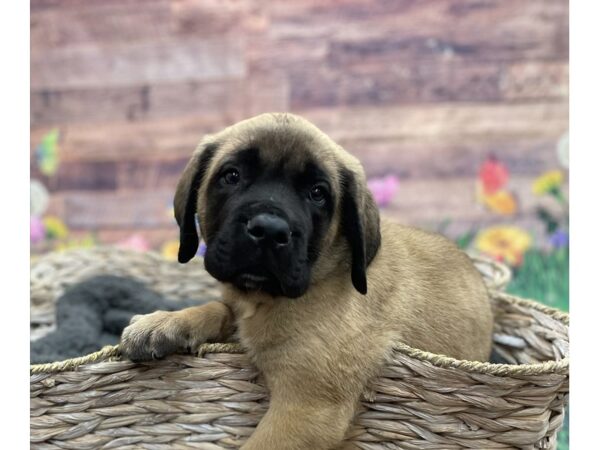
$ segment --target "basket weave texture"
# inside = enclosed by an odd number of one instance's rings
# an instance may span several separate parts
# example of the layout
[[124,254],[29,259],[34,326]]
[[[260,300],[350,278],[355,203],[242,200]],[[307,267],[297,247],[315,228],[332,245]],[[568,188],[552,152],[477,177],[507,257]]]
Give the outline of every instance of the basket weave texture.
[[[370,383],[346,439],[357,448],[371,450],[394,449],[554,449],[568,397],[568,315],[535,302],[519,298],[497,291],[508,282],[509,272],[503,266],[484,260],[476,260],[490,288],[490,298],[495,310],[495,350],[513,364],[497,364],[463,361],[421,351],[399,343],[379,376]],[[94,354],[62,362],[31,366],[31,448],[89,449],[93,448],[202,449],[238,448],[253,431],[268,407],[268,393],[259,375],[238,344],[204,344],[199,356],[174,355],[163,360],[142,364],[119,360],[118,347],[107,347]],[[54,302],[66,286],[92,275],[109,273],[134,276],[169,298],[218,298],[218,286],[204,271],[201,262],[183,266],[169,262],[152,253],[137,253],[107,248],[98,248],[47,255],[32,264],[32,330],[42,334],[51,328]]]

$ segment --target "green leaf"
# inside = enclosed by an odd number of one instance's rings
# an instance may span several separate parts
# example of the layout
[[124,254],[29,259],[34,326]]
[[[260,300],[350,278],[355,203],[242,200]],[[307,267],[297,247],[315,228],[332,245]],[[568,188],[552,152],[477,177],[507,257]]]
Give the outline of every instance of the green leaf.
[[475,230],[471,230],[463,234],[456,239],[456,243],[458,247],[464,250],[468,248],[477,234]]

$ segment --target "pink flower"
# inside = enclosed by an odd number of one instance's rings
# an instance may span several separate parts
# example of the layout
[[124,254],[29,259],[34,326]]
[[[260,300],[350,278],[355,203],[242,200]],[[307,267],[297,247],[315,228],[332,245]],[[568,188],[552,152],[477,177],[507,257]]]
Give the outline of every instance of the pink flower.
[[397,177],[393,175],[389,175],[382,178],[375,178],[368,180],[368,188],[372,193],[375,201],[378,206],[381,207],[387,206],[392,200],[398,189],[399,185],[399,181]]
[[42,221],[39,217],[35,216],[30,216],[30,242],[33,244],[43,241],[46,233],[44,225]]
[[123,249],[127,249],[140,252],[148,251],[150,248],[148,241],[142,235],[138,234],[134,234],[129,237],[125,239],[118,242],[116,246]]

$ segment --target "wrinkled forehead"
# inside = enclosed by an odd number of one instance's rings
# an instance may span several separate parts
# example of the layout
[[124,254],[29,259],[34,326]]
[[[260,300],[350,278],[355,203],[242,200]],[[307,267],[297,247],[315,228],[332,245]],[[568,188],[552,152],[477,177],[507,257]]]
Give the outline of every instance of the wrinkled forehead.
[[325,175],[336,188],[339,184],[339,177],[340,167],[339,160],[336,156],[337,149],[334,143],[324,135],[315,132],[311,129],[296,124],[270,122],[265,124],[253,125],[243,123],[225,130],[218,138],[219,142],[219,149],[215,156],[215,166],[219,167],[229,161],[233,162],[237,159],[252,159],[252,164],[258,166],[260,170],[281,172],[287,174],[300,174],[317,169],[324,177]]

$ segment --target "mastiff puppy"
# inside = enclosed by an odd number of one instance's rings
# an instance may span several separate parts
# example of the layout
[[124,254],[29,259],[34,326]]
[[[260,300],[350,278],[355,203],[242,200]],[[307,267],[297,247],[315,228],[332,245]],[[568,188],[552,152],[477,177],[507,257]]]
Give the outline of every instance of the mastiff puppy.
[[377,374],[397,340],[417,348],[461,359],[486,361],[491,352],[492,314],[483,280],[466,255],[444,237],[380,219],[360,162],[305,119],[289,114],[263,114],[206,137],[196,149],[178,184],[174,202],[176,219],[180,228],[179,262],[185,263],[195,256],[199,243],[195,215],[206,244],[205,267],[212,276],[222,282],[222,300],[174,312],[159,311],[148,315],[134,317],[122,334],[121,351],[132,360],[148,360],[179,351],[192,351],[204,342],[226,341],[235,333],[267,382],[271,398],[268,412],[242,448],[246,450],[323,449],[346,448],[343,440],[368,380]]

